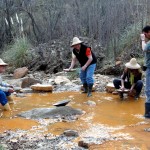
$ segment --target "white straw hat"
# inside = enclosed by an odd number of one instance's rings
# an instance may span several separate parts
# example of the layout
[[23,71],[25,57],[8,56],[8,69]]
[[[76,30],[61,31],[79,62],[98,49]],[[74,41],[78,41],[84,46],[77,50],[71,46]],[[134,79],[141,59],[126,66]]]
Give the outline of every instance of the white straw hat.
[[137,63],[137,62],[135,58],[133,58],[129,61],[131,62],[126,63],[125,66],[130,69],[138,69],[142,67]]
[[84,41],[80,41],[78,37],[74,37],[72,42],[71,47],[78,44],[82,43]]
[[4,62],[1,58],[0,60],[0,66],[7,66],[9,64],[5,63]]

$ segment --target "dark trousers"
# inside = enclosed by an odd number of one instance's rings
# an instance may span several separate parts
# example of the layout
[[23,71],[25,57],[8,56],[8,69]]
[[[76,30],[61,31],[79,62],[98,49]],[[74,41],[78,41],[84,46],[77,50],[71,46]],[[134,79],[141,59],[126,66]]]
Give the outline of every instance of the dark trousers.
[[[136,94],[140,94],[143,86],[143,84],[142,80],[138,80],[135,84],[134,90],[135,89],[136,90]],[[115,79],[114,78],[113,83],[116,89],[119,89],[121,85],[121,79]],[[130,89],[131,88],[131,84],[130,83],[125,81],[124,84],[124,85],[126,89]]]

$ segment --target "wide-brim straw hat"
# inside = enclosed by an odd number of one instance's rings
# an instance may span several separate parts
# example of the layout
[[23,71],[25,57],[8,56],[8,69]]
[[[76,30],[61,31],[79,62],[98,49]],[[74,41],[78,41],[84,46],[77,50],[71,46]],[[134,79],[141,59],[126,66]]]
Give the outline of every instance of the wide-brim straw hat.
[[74,37],[72,41],[71,47],[78,44],[83,43],[83,41],[81,41],[78,37]]
[[125,64],[126,67],[130,69],[138,69],[142,67],[137,63],[137,62],[135,58],[132,58],[129,62]]
[[7,66],[9,64],[5,63],[1,58],[0,60],[0,66]]

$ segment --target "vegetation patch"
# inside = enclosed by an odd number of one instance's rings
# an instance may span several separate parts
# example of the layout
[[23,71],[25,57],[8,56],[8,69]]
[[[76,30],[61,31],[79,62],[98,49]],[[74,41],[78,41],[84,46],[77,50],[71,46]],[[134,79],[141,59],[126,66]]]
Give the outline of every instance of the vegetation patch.
[[2,55],[2,56],[6,62],[7,62],[11,65],[15,67],[22,67],[29,63],[29,60],[30,62],[32,58],[29,50],[31,47],[31,45],[27,39],[28,38],[23,37],[25,38],[20,38],[15,40],[13,44],[9,45],[6,49],[6,50]]

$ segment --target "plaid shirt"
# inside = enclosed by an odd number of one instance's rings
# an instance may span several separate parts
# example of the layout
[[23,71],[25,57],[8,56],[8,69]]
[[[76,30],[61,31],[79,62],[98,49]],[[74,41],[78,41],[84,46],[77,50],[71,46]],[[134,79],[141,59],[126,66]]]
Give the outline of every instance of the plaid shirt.
[[0,77],[0,90],[4,91],[5,92],[9,92],[7,91],[11,88],[9,86],[11,85],[8,84],[3,82],[1,76]]

